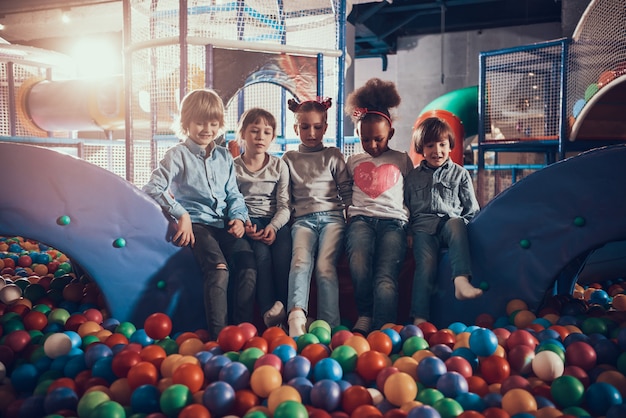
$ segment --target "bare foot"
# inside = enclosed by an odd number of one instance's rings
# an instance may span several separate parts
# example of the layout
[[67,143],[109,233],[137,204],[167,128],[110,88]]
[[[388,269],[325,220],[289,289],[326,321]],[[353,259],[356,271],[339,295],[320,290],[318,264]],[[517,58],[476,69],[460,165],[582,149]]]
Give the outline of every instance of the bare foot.
[[478,297],[484,294],[482,290],[471,285],[471,284],[466,276],[457,276],[454,280],[455,291],[455,295],[456,299],[461,300],[473,299]]

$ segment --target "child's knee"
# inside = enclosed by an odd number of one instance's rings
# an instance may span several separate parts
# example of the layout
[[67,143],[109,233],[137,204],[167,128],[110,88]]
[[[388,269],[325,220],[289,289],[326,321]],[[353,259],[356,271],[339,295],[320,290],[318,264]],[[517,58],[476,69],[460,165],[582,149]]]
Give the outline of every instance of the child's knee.
[[228,269],[227,265],[223,263],[220,263],[215,266],[216,271],[217,270],[228,270]]

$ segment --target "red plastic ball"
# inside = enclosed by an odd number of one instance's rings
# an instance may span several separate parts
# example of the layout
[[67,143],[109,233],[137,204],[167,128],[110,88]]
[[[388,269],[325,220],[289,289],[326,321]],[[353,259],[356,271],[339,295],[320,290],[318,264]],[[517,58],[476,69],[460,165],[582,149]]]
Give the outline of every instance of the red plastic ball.
[[150,362],[143,361],[131,367],[128,373],[127,377],[129,385],[133,390],[142,385],[147,384],[155,385],[156,387],[159,377],[159,372],[156,367]]
[[44,329],[48,324],[47,317],[44,313],[37,311],[31,311],[24,316],[23,323],[26,330],[36,330],[40,331]]
[[203,405],[199,403],[194,403],[184,407],[178,414],[178,418],[211,418],[212,416],[209,410]]
[[501,383],[508,377],[509,377],[511,372],[510,365],[506,359],[495,355],[494,355],[481,359],[479,366],[481,376],[483,377],[488,384]]
[[237,351],[241,350],[247,340],[246,336],[243,329],[238,326],[230,325],[225,327],[220,331],[218,335],[217,342],[222,350],[225,352],[232,351]]
[[427,339],[428,342],[431,347],[435,345],[442,344],[447,346],[453,348],[456,342],[456,336],[449,330],[439,330],[430,335]]
[[526,345],[531,347],[534,349],[538,344],[537,338],[532,335],[529,331],[522,329],[517,329],[510,334],[506,341],[506,347],[509,351],[514,347],[520,345]]
[[361,405],[373,405],[373,399],[370,393],[365,386],[358,385],[353,385],[348,388],[343,392],[341,402],[342,408],[346,413],[351,414]]
[[28,346],[31,341],[31,337],[28,331],[22,330],[15,330],[6,335],[4,342],[14,353],[19,353],[23,351]]
[[310,344],[304,347],[301,352],[300,355],[308,359],[311,363],[311,367],[314,367],[317,363],[319,361],[325,358],[329,357],[330,353],[328,348],[324,344],[318,343]]
[[467,379],[469,377],[473,375],[473,370],[472,366],[468,360],[463,357],[454,355],[450,357],[444,361],[448,372],[454,371],[457,372]]
[[370,418],[383,417],[382,412],[373,405],[362,405],[357,407],[354,411],[350,416],[350,418]]
[[82,314],[76,313],[74,313],[67,319],[64,325],[65,329],[68,331],[72,331],[77,332],[80,326],[89,320]]
[[391,362],[388,356],[376,351],[366,351],[357,358],[356,371],[361,377],[367,381],[374,381],[380,371],[386,367],[391,366]]
[[268,353],[269,345],[266,339],[262,337],[258,336],[255,336],[246,341],[242,349],[245,350],[245,349],[253,347],[261,349],[264,353]]
[[115,355],[112,360],[111,367],[113,372],[118,378],[122,378],[126,377],[130,369],[135,365],[142,361],[141,355],[134,350],[124,349]]
[[144,329],[147,335],[151,338],[155,340],[160,340],[165,338],[171,334],[172,328],[172,322],[170,318],[166,314],[162,313],[154,313],[149,315],[144,322]]
[[242,389],[235,392],[235,404],[234,409],[232,413],[237,416],[242,416],[242,417],[254,407],[260,405],[260,399],[255,393],[248,389]]

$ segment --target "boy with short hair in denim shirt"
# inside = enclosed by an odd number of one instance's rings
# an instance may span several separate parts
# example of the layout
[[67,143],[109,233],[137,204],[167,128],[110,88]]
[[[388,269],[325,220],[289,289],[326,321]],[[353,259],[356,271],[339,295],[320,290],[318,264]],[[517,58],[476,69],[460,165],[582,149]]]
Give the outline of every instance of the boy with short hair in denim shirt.
[[423,161],[409,173],[405,181],[405,201],[410,213],[410,224],[413,253],[416,264],[413,283],[410,315],[416,325],[429,319],[430,299],[436,287],[439,250],[443,247],[448,247],[456,298],[460,300],[471,299],[481,296],[483,291],[470,285],[471,263],[466,224],[480,211],[469,172],[449,158],[450,151],[454,146],[454,135],[449,125],[441,119],[433,117],[424,120],[414,131],[412,141],[417,153],[424,156]]

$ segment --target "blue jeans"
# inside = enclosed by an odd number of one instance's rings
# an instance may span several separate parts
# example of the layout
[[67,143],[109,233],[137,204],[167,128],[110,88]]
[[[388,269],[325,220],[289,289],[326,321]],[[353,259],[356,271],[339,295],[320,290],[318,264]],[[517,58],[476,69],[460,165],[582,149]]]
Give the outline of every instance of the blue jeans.
[[342,250],[342,243],[346,224],[341,211],[329,211],[327,212],[318,212],[298,217],[291,227],[293,244],[288,295],[288,312],[294,308],[300,308],[308,313],[309,293],[311,278],[314,269],[317,286],[317,298],[318,302],[317,313],[318,319],[325,320],[332,328],[340,324],[338,277],[336,267],[337,262]]
[[[194,257],[197,261],[204,276],[204,301],[209,334],[211,338],[216,339],[219,333],[226,325],[252,321],[254,302],[256,278],[256,270],[253,252],[245,239],[233,237],[225,228],[218,228],[195,222],[192,226],[195,239],[195,244],[192,250]],[[225,264],[228,268],[217,268],[221,264]]]
[[[257,300],[262,314],[271,308],[276,301],[281,301],[286,307],[290,264],[291,261],[289,255],[292,250],[292,240],[289,226],[285,225],[276,232],[276,238],[273,244],[269,246],[260,241],[246,238],[250,244],[255,256],[257,272],[256,291]],[[271,219],[267,218],[251,218],[251,222],[257,226],[257,230],[266,228]]]
[[372,318],[372,329],[379,329],[387,323],[395,323],[397,317],[398,303],[398,277],[406,255],[406,222],[395,219],[385,219],[362,216],[356,216],[351,219],[348,225],[346,247],[355,295],[355,299],[358,315]]
[[412,292],[412,300],[410,314],[412,318],[429,319],[430,311],[430,299],[437,287],[437,273],[440,249],[447,246],[452,275],[451,280],[460,275],[471,276],[471,263],[466,224],[462,218],[451,218],[444,223],[439,232],[433,235],[422,232],[413,232],[413,253],[415,261],[415,269]]

